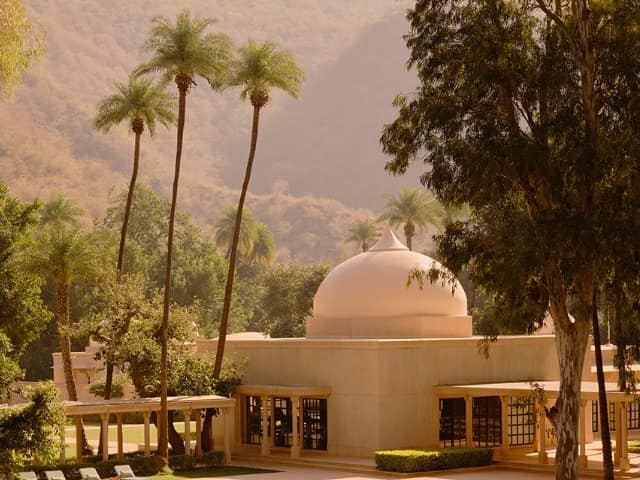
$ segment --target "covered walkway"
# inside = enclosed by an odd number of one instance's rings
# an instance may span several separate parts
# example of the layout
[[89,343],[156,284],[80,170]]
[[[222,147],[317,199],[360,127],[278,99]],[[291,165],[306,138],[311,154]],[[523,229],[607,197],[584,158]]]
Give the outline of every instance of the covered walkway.
[[[526,449],[514,447],[510,436],[516,435],[523,425],[510,422],[511,408],[520,399],[529,399],[534,403],[529,415],[535,415],[535,439],[528,450],[535,452],[537,462],[541,464],[550,464],[548,448],[553,448],[547,441],[551,427],[546,417],[544,407],[550,408],[559,394],[559,381],[533,381],[531,382],[510,382],[486,384],[435,386],[433,391],[439,400],[455,398],[464,400],[465,405],[464,444],[471,446],[477,444],[477,420],[475,427],[473,411],[474,399],[499,398],[501,406],[500,411],[501,418],[495,422],[500,427],[500,435],[498,452],[501,459],[531,459]],[[629,439],[628,418],[629,405],[636,401],[636,397],[617,390],[617,384],[606,384],[608,402],[613,405],[613,422],[618,427],[612,434],[612,442],[621,448],[615,448],[614,463],[621,472],[629,471],[631,466],[627,443]],[[596,382],[582,382],[581,386],[579,436],[579,462],[581,468],[586,469],[594,459],[598,458],[601,467],[601,449],[595,448],[600,444],[593,442],[587,445],[587,418],[592,418],[591,404],[598,401],[598,386]]]
[[[86,401],[65,401],[66,415],[75,419],[76,431],[76,460],[79,464],[82,460],[82,418],[89,415],[99,415],[102,427],[102,443],[108,446],[109,416],[115,413],[117,421],[117,455],[120,460],[124,456],[123,419],[123,413],[142,413],[144,420],[144,455],[149,457],[151,453],[150,436],[150,424],[151,412],[160,412],[160,396],[151,398],[121,399]],[[231,459],[231,442],[234,426],[235,399],[214,395],[206,396],[184,396],[168,397],[168,411],[182,411],[185,420],[184,429],[185,444],[190,446],[192,412],[198,412],[205,409],[214,408],[219,409],[223,422],[225,463],[229,463]],[[194,416],[196,421],[196,456],[202,452],[201,444],[202,420],[199,414]],[[103,449],[103,460],[108,460],[108,449]],[[62,448],[61,463],[65,461],[64,452]],[[190,455],[190,448],[185,448],[185,454]],[[213,441],[213,426],[209,433]]]

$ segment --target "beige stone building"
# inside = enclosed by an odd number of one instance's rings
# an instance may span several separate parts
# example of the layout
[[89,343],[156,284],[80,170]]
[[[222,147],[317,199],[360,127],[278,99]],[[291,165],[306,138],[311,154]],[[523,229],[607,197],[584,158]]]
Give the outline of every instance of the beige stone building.
[[[479,351],[479,336],[474,338],[464,290],[458,282],[406,283],[411,271],[440,266],[431,258],[409,250],[388,230],[372,249],[349,259],[331,270],[315,295],[313,316],[307,320],[307,338],[272,339],[255,332],[229,335],[225,352],[247,360],[246,383],[236,390],[234,450],[265,455],[280,451],[296,456],[314,453],[338,456],[369,456],[377,449],[471,445],[488,446],[507,456],[512,452],[539,451],[539,461],[546,461],[545,447],[553,442],[553,435],[532,395],[534,381],[544,387],[550,402],[557,393],[558,367],[554,336],[549,328],[540,335],[500,337],[491,347],[487,359]],[[596,394],[592,383],[585,383],[581,429],[581,462],[586,463],[584,446],[597,428]],[[624,396],[614,397],[613,417],[618,423],[618,435],[626,434],[626,429],[640,427],[639,406]],[[196,339],[196,350],[203,355],[215,355],[217,339]],[[593,382],[591,355],[586,356],[584,382]],[[91,370],[83,363],[77,373]],[[58,358],[53,372],[60,372]],[[56,381],[62,385],[62,377],[56,374]]]

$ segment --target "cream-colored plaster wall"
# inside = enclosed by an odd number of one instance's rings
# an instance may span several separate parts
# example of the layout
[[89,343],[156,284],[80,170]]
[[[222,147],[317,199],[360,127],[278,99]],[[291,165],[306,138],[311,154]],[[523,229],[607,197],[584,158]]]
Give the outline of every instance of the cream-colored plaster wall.
[[[452,339],[356,340],[279,339],[252,341],[232,340],[227,343],[227,354],[235,354],[248,360],[246,384],[314,385],[331,386],[332,392],[328,402],[328,451],[335,455],[368,455],[376,449],[429,446],[438,444],[437,406],[433,391],[434,385],[558,379],[558,371],[554,338],[549,336],[504,337],[492,345],[489,358],[485,359],[478,351],[478,338]],[[198,351],[206,355],[215,355],[216,340],[198,340]]]

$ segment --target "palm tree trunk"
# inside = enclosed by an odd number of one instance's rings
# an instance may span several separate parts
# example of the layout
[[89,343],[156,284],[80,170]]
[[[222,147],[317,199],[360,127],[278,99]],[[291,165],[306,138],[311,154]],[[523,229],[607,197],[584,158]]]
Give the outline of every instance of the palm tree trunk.
[[121,232],[118,256],[117,271],[117,277],[119,281],[122,270],[126,237],[130,215],[134,192],[138,172],[140,147],[141,131],[135,131],[135,138],[134,157],[133,168],[127,198],[123,223]]
[[[56,284],[56,316],[63,368],[68,399],[71,401],[77,401],[78,397],[73,374],[71,354],[71,346],[68,331],[70,325],[69,318],[69,285],[63,281],[58,281]],[[91,454],[92,450],[87,440],[84,428],[82,425],[82,447],[83,453]]]
[[168,343],[168,333],[170,298],[172,255],[175,217],[179,180],[186,108],[186,95],[191,81],[184,85],[182,79],[176,77],[179,91],[179,104],[177,134],[176,156],[171,206],[169,220],[169,227],[167,247],[167,257],[163,311],[161,330],[161,387],[160,391],[161,401],[158,435],[158,454],[168,460],[168,406],[167,395],[168,383],[167,379]]
[[247,164],[236,216],[235,226],[229,258],[229,263],[222,314],[217,345],[217,349],[213,374],[216,379],[219,377],[221,371],[227,332],[234,277],[238,243],[243,209],[248,188],[257,144],[260,109],[260,107],[254,105],[250,151]]
[[407,221],[404,226],[404,231],[406,239],[407,244],[407,248],[412,251],[412,239],[415,234],[415,228],[414,224],[410,221]]
[[[614,471],[608,414],[608,404],[604,378],[600,335],[597,308],[596,292],[594,288],[592,320],[593,339],[595,350],[595,355],[599,396],[600,421],[604,471],[604,480],[614,480]],[[617,444],[615,448],[621,448]]]

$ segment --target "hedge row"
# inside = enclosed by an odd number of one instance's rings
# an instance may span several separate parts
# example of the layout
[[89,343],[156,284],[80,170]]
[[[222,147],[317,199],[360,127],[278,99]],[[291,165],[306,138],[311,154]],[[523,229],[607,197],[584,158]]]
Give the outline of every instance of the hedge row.
[[[37,473],[40,478],[45,478],[44,470],[62,470],[67,480],[80,480],[79,469],[86,467],[95,467],[101,478],[108,478],[115,475],[114,470],[114,465],[126,464],[130,465],[133,471],[140,476],[153,475],[159,472],[159,465],[155,457],[135,456],[128,456],[123,460],[116,460],[114,459],[105,461],[99,460],[91,462],[87,458],[83,464],[74,463],[70,463],[62,465],[48,466],[34,466],[30,469]],[[224,456],[224,452],[218,451],[204,453],[200,457],[181,455],[171,455],[169,458],[169,467],[173,470],[189,470],[200,467],[218,466],[223,465]]]
[[379,451],[375,453],[375,461],[379,470],[398,472],[417,472],[489,465],[492,461],[493,450],[489,448],[447,448],[438,450],[397,450]]

